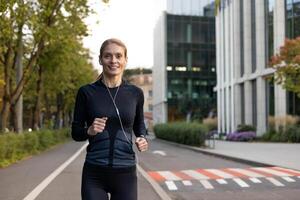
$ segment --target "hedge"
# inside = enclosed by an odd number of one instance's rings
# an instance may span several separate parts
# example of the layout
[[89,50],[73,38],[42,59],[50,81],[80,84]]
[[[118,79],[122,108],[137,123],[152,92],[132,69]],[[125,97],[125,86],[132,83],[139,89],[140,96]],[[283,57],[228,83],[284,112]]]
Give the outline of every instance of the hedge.
[[12,133],[0,134],[0,167],[4,167],[8,165],[23,159],[29,156],[45,150],[57,144],[65,141],[70,138],[70,129],[61,129],[59,130],[44,130],[31,132],[27,132],[20,134]]
[[160,124],[158,124],[154,126],[154,132],[156,137],[162,139],[175,142],[178,143],[196,146],[204,146],[205,144],[205,140],[206,134],[208,131],[207,127],[204,125],[196,123],[176,122],[172,123]]

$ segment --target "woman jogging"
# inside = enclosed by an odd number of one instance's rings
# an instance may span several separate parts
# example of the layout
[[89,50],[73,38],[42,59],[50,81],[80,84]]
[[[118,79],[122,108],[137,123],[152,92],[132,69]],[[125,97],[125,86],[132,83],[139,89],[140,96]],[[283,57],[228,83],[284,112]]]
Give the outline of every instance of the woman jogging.
[[72,124],[72,138],[77,141],[83,141],[88,139],[89,143],[82,174],[81,196],[83,200],[108,200],[108,192],[113,200],[137,200],[137,192],[136,159],[133,149],[132,132],[136,135],[135,143],[139,151],[146,151],[148,148],[148,142],[145,138],[146,132],[144,121],[143,111],[144,97],[141,89],[124,81],[122,77],[127,61],[127,49],[123,42],[117,39],[109,39],[104,41],[100,49],[99,61],[103,68],[103,72],[95,83],[85,85],[79,88],[76,99],[74,113],[74,118]]

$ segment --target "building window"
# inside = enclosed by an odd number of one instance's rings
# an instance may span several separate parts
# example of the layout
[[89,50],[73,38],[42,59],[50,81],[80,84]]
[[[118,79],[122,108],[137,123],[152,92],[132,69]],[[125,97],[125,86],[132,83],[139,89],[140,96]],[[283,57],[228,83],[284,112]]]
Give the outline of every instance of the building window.
[[240,52],[240,64],[241,68],[240,73],[241,78],[244,74],[244,30],[243,32],[244,28],[244,24],[243,19],[244,21],[244,17],[243,14],[244,16],[243,1],[245,0],[240,0],[240,49],[241,47]]
[[257,126],[257,91],[256,80],[254,80],[250,83],[252,83],[252,122],[254,126]]
[[244,88],[244,84],[243,82],[240,86],[241,102],[241,124],[245,124],[245,95]]
[[295,38],[298,36],[300,36],[300,0],[286,0],[286,33],[288,38]]
[[153,92],[151,91],[153,90],[149,90],[148,92],[148,96],[151,97],[152,97]]
[[149,111],[153,111],[153,106],[154,105],[150,104],[148,106]]
[[252,72],[253,74],[256,70],[256,13],[255,8],[256,10],[255,6],[256,8],[255,1],[253,0],[251,2],[251,16],[252,14],[251,21],[251,33],[252,37],[251,39],[252,43],[251,41],[252,57]]
[[266,5],[267,10],[266,13],[267,11],[266,17],[267,15],[266,23],[267,21],[267,39],[268,43],[267,56],[267,60],[268,60],[273,56],[274,50],[274,8],[275,0],[267,0],[267,7]]

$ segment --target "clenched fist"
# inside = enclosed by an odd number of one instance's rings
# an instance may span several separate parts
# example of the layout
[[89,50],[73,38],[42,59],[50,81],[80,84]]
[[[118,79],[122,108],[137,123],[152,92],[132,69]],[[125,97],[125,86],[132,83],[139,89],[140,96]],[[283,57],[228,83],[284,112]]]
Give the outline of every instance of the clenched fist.
[[87,133],[89,134],[87,135],[93,136],[100,132],[100,133],[103,132],[104,128],[105,130],[106,120],[109,118],[105,117],[101,117],[103,118],[95,118],[92,124],[88,129]]
[[146,151],[148,148],[148,144],[147,140],[143,137],[137,137],[135,142],[137,147],[140,152]]

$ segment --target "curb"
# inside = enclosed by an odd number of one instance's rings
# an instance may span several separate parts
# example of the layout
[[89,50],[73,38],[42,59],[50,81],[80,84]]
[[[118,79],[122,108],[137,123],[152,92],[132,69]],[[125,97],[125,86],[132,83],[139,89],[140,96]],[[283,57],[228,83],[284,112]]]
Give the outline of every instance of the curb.
[[[173,142],[168,141],[166,140],[155,138],[155,139],[160,141],[161,142],[175,146],[181,147],[184,148],[191,150],[207,155],[209,155],[224,159],[246,164],[250,165],[254,165],[260,167],[268,167],[275,166],[270,164],[256,161],[235,157],[223,154],[212,152],[206,150],[198,147],[192,146],[190,146]],[[280,166],[283,167],[285,166]]]

